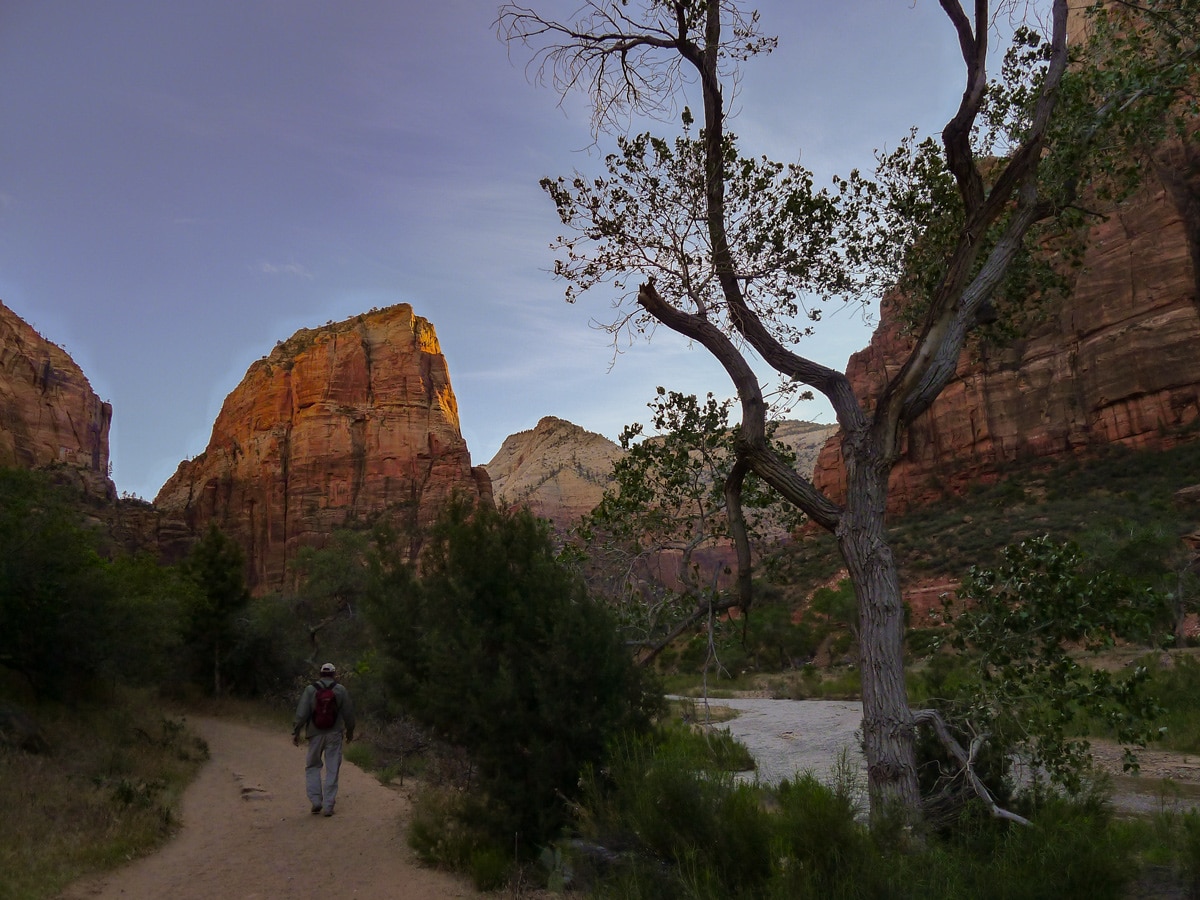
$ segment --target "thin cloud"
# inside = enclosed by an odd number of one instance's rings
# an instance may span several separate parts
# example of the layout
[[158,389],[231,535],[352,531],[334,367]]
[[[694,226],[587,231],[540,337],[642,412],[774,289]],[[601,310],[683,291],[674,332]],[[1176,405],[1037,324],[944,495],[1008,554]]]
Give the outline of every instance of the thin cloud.
[[296,263],[276,264],[264,260],[259,262],[256,268],[260,273],[270,275],[287,275],[299,277],[313,281],[314,275],[303,266]]

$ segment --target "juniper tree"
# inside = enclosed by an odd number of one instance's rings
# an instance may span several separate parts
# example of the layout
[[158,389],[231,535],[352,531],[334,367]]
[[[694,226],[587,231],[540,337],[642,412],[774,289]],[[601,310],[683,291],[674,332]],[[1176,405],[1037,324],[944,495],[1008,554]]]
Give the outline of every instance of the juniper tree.
[[644,731],[660,702],[646,673],[633,667],[608,611],[590,597],[580,576],[558,558],[547,524],[525,510],[508,513],[456,499],[449,503],[428,536],[418,563],[400,562],[386,546],[374,561],[379,576],[370,587],[367,607],[386,666],[385,679],[394,697],[413,717],[469,752],[488,803],[485,825],[502,847],[513,847],[514,835],[522,856],[551,839],[567,819],[567,803],[577,796],[582,769],[602,762],[609,742],[623,733]]
[[244,552],[234,539],[225,534],[215,523],[210,523],[208,529],[191,549],[182,566],[184,572],[200,589],[190,609],[187,636],[194,653],[197,675],[211,676],[213,696],[220,696],[228,686],[223,680],[223,673],[228,656],[236,638],[237,616],[250,602],[251,596],[246,584]]

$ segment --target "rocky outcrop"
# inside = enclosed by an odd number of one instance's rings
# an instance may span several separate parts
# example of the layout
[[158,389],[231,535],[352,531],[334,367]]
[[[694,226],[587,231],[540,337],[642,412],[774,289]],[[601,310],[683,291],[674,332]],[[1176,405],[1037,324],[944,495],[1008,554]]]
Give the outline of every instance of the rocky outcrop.
[[812,476],[820,454],[831,436],[837,433],[838,425],[834,425],[793,420],[779,420],[773,436],[775,440],[785,445],[796,455],[795,469],[804,476]]
[[472,469],[447,368],[433,326],[405,303],[316,329],[303,329],[251,366],[242,381],[225,400],[204,454],[182,464],[157,495],[154,505],[168,515],[182,518],[195,535],[213,521],[242,544],[248,558],[250,584],[259,591],[283,586],[290,561],[302,546],[320,546],[335,529],[369,522],[383,514],[418,530],[435,520],[441,508],[455,493],[491,501],[490,483],[483,469]]
[[109,430],[112,418],[112,406],[98,398],[80,368],[62,348],[44,338],[4,304],[0,302],[0,467],[31,469],[53,469],[81,485],[90,496],[108,499],[115,498],[115,487],[108,476],[109,456]]
[[[497,504],[505,508],[526,506],[536,515],[550,520],[560,532],[575,524],[581,516],[591,512],[612,483],[612,466],[625,452],[608,438],[556,417],[543,417],[533,429],[510,435],[486,467],[493,484]],[[796,453],[798,470],[807,475],[811,473],[819,452],[836,426],[789,420],[778,422],[775,438]]]
[[610,485],[613,463],[625,453],[616,443],[601,435],[559,418],[548,416],[541,419],[534,428],[510,435],[493,458],[485,467],[492,481],[497,505],[506,508],[527,507],[536,515],[550,520],[556,529],[564,530],[575,524],[580,517],[592,511]]
[[[1091,229],[1084,263],[1069,297],[1044,324],[1023,339],[1002,348],[969,347],[960,359],[956,376],[932,407],[909,428],[901,459],[892,473],[889,510],[898,512],[962,490],[971,483],[997,480],[1010,462],[1039,459],[1051,460],[1116,442],[1132,448],[1166,448],[1179,438],[1180,430],[1200,421],[1200,159],[1177,149],[1160,157],[1159,177],[1137,197]],[[850,358],[847,371],[858,397],[872,397],[902,363],[911,346],[911,338],[901,332],[894,310],[884,305],[880,326],[868,347]],[[823,450],[813,477],[818,486],[838,499],[845,495],[840,447],[835,436]]]
[[96,515],[103,522],[112,550],[132,554],[141,552],[150,553],[166,564],[177,564],[184,559],[195,542],[197,536],[180,511],[167,512],[140,498],[125,496],[97,511]]

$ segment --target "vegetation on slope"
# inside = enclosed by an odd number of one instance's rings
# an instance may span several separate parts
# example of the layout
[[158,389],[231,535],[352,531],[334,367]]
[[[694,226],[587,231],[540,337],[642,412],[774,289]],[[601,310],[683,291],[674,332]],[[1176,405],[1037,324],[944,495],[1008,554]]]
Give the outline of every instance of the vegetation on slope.
[[1179,490],[1200,483],[1200,440],[1192,439],[1165,451],[1135,451],[1116,444],[1084,457],[1075,457],[1049,467],[1034,463],[1011,467],[996,484],[977,486],[967,495],[913,511],[891,525],[890,536],[896,553],[909,580],[927,574],[962,575],[972,564],[992,565],[999,561],[999,549],[1033,536],[1048,535],[1056,541],[1073,540],[1101,558],[1106,566],[1122,569],[1140,568],[1143,576],[1165,575],[1177,558],[1180,537],[1197,527],[1198,514],[1184,510],[1172,499]]
[[[29,473],[0,473],[5,619],[28,624],[0,638],[0,657],[20,689],[9,714],[28,713],[51,756],[5,745],[0,783],[9,823],[0,869],[61,874],[8,880],[13,896],[44,897],[78,874],[146,851],[171,831],[177,795],[204,752],[159,711],[146,689],[159,688],[176,697],[214,691],[214,655],[220,655],[222,691],[265,697],[284,710],[295,682],[319,658],[337,658],[368,713],[358,756],[390,778],[418,772],[429,786],[413,833],[430,860],[470,868],[482,884],[500,884],[510,877],[588,881],[600,895],[672,896],[685,878],[695,896],[769,896],[815,884],[833,896],[856,896],[836,860],[853,858],[864,882],[898,889],[888,873],[902,872],[928,896],[945,896],[1030,872],[1095,845],[1104,857],[1087,871],[1110,889],[1136,874],[1141,861],[1165,856],[1180,873],[1195,870],[1189,837],[1200,825],[1181,815],[1136,828],[1114,822],[1098,807],[1056,807],[1037,797],[1041,843],[1034,847],[966,805],[952,841],[906,848],[900,857],[874,843],[839,790],[804,782],[778,791],[741,787],[703,762],[680,764],[678,728],[665,724],[658,736],[623,737],[622,716],[579,714],[583,700],[624,704],[621,678],[572,680],[582,657],[602,649],[596,633],[617,634],[571,587],[545,532],[526,519],[449,517],[421,573],[378,555],[390,543],[386,530],[338,536],[327,550],[304,556],[306,583],[294,593],[258,599],[219,623],[195,574],[224,556],[215,537],[211,553],[178,570],[142,559],[110,558],[61,490]],[[973,566],[996,565],[998,547],[1036,535],[1077,542],[1093,567],[1191,602],[1196,596],[1178,541],[1195,523],[1171,498],[1200,472],[1200,440],[1157,454],[1116,449],[1051,468],[1015,468],[1003,482],[910,514],[890,526],[907,578],[959,578]],[[810,665],[818,647],[831,659],[853,658],[853,592],[837,581],[837,563],[824,537],[805,537],[766,564],[749,619],[716,622],[714,684],[738,687],[750,676],[789,680],[781,693],[854,695],[854,670],[844,666],[835,680]],[[1179,658],[1171,668],[1149,667],[1150,702],[1164,708],[1168,747],[1200,749],[1193,698],[1200,687],[1200,664]],[[547,791],[532,791],[517,770],[542,755],[531,742],[487,730],[519,721],[522,733],[543,734],[546,749],[584,737],[587,750],[558,775],[539,762]],[[659,669],[694,680],[709,651],[708,635],[682,639],[662,654]],[[655,810],[621,794],[651,783],[662,806],[687,805],[686,828],[642,820]],[[770,864],[748,873],[723,849],[751,839],[781,851]],[[604,870],[578,843],[624,849],[629,864]],[[452,595],[456,627],[433,625],[437,599]],[[212,636],[197,659],[179,651],[202,625]],[[515,824],[529,833],[519,852],[496,836]],[[493,676],[480,675],[483,645],[496,647]],[[1078,867],[1064,867],[1062,891],[1083,885]],[[94,828],[90,836],[58,828],[63,817]],[[472,728],[453,730],[454,717],[470,707]],[[529,712],[505,718],[494,711],[527,703]],[[529,859],[547,846],[550,855],[530,873]],[[589,676],[609,671],[598,661],[583,666]]]
[[[67,884],[90,872],[116,867],[159,847],[178,827],[181,794],[208,755],[205,744],[188,731],[183,721],[167,716],[146,692],[124,692],[82,704],[43,703],[35,706],[37,753],[15,746],[0,744],[0,807],[4,811],[0,834],[0,896],[7,900],[36,900],[57,895]],[[0,710],[0,716],[13,717],[14,710]]]

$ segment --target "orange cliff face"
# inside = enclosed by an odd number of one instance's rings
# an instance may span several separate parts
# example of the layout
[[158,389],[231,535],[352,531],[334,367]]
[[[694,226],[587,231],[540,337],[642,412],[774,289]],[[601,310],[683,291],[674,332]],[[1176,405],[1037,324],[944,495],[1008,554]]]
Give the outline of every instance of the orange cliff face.
[[474,469],[460,429],[456,401],[433,326],[404,303],[321,328],[301,330],[251,366],[241,383],[225,400],[204,454],[182,464],[157,495],[154,505],[169,516],[181,516],[197,536],[213,521],[242,545],[248,555],[250,584],[258,591],[283,587],[289,564],[302,546],[321,546],[335,529],[368,522],[382,513],[396,516],[400,523],[423,527],[435,520],[444,504],[456,493],[491,502],[491,485],[483,469]]
[[[896,513],[963,490],[974,482],[996,481],[1007,464],[1019,460],[1054,459],[1115,443],[1138,449],[1164,448],[1177,439],[1178,431],[1200,421],[1200,156],[1177,147],[1160,155],[1157,176],[1140,193],[1091,229],[1084,263],[1069,297],[1044,324],[1023,339],[999,349],[968,346],[960,359],[955,377],[928,411],[911,424],[890,480],[889,511]],[[851,357],[846,371],[858,398],[876,397],[885,380],[899,370],[912,345],[884,304],[881,323],[868,347]],[[845,493],[839,435],[833,436],[820,455],[814,475],[815,484],[840,503]]]
[[108,476],[111,405],[100,400],[77,364],[62,348],[44,338],[5,305],[0,302],[0,467],[39,469],[53,467],[76,478],[89,494],[107,499],[115,499],[115,488]]

